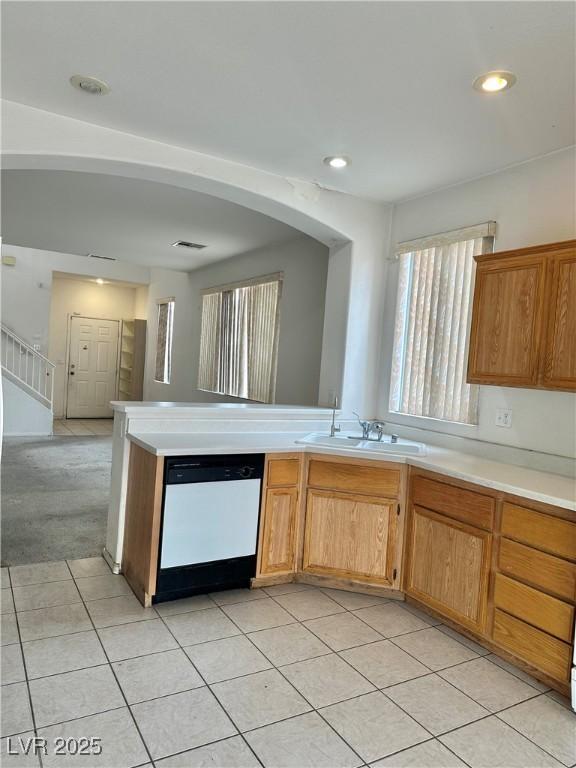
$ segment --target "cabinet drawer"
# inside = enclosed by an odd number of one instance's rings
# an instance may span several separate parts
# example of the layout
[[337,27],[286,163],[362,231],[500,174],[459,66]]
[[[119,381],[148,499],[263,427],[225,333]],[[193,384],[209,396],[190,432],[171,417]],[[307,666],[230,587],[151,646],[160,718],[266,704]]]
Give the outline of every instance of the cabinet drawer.
[[485,495],[415,475],[412,480],[412,500],[413,504],[436,511],[470,524],[488,530],[492,530],[495,504],[494,499]]
[[544,514],[513,504],[505,502],[503,506],[502,521],[502,534],[516,540],[534,547],[571,560],[576,560],[576,524],[553,516]]
[[268,487],[297,485],[299,477],[299,469],[300,463],[299,459],[294,458],[284,459],[278,458],[268,460],[267,479],[267,483]]
[[507,614],[496,608],[494,617],[493,640],[501,647],[527,662],[537,669],[558,681],[565,683],[569,681],[571,658],[571,646]]
[[572,638],[574,614],[574,608],[570,605],[499,573],[495,574],[494,602],[495,606],[520,619],[570,644]]
[[397,497],[399,493],[400,479],[400,470],[384,468],[376,466],[372,467],[341,463],[311,460],[309,467],[308,485],[336,491],[346,491],[375,496]]
[[556,557],[502,537],[500,541],[499,568],[504,573],[574,603],[576,593],[576,565]]

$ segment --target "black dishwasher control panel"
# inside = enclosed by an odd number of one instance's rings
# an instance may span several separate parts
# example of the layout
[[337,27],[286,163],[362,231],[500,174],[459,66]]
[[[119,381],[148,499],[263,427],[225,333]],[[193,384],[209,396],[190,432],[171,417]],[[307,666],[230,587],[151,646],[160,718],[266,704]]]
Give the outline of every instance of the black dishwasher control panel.
[[264,454],[240,454],[236,455],[221,455],[180,457],[166,459],[165,480],[167,485],[225,481],[232,480],[259,479],[263,477],[264,459]]

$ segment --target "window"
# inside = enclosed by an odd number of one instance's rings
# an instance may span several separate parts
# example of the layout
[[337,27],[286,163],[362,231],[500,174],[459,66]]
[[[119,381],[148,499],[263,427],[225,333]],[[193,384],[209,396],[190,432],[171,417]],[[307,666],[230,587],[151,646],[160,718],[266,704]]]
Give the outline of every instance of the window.
[[275,393],[279,315],[279,307],[283,275],[279,273],[236,284],[209,289],[202,293],[202,321],[198,389],[261,402],[273,402]]
[[475,264],[473,256],[493,250],[495,224],[491,223],[402,244],[398,247],[399,274],[389,410],[397,413],[471,424],[477,424],[478,386],[466,384],[468,334]]
[[170,383],[171,373],[172,343],[173,334],[174,298],[172,298],[158,300],[158,314],[155,369],[155,381],[162,383]]

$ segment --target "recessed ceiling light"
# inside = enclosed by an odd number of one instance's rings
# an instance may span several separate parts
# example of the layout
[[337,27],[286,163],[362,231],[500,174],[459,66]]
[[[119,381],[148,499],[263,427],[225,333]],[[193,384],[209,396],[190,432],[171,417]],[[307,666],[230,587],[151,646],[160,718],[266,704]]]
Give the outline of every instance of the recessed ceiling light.
[[342,156],[329,156],[324,158],[323,162],[332,168],[337,169],[342,169],[348,166],[350,162],[349,158]]
[[101,278],[97,278],[96,281],[97,284],[100,285],[104,285],[105,283],[105,281]]
[[509,89],[516,83],[516,77],[513,73],[506,71],[492,71],[479,76],[474,82],[473,87],[480,92],[490,93],[494,93]]
[[110,91],[110,87],[105,82],[93,77],[79,75],[75,75],[70,78],[70,82],[72,86],[91,95],[107,95]]
[[178,240],[171,244],[174,247],[178,247],[192,249],[199,250],[203,249],[207,247],[206,245],[182,240]]

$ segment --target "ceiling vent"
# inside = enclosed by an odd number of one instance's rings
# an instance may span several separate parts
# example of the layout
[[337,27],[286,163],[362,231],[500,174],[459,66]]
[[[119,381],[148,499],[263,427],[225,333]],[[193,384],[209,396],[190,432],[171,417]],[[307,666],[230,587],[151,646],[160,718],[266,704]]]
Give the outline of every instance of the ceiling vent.
[[206,248],[207,246],[203,244],[200,244],[182,240],[179,240],[171,244],[174,247],[178,247],[190,249],[199,250]]
[[113,257],[97,255],[92,253],[89,253],[85,256],[92,258],[104,260],[116,261],[117,259]]

